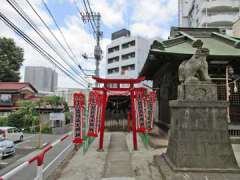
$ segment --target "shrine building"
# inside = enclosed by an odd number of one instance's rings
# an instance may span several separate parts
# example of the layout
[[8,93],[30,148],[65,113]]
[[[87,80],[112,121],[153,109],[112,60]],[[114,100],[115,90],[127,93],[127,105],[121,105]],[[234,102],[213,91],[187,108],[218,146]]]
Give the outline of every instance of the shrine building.
[[168,130],[170,126],[170,118],[169,101],[177,99],[177,88],[179,84],[178,75],[178,68],[181,62],[190,58],[196,50],[193,45],[201,40],[203,43],[203,47],[209,49],[210,53],[207,59],[209,67],[209,74],[213,82],[217,83],[218,93],[218,100],[227,100],[227,94],[226,90],[229,90],[230,94],[229,99],[230,104],[229,113],[229,121],[233,124],[240,124],[240,39],[235,37],[231,37],[224,34],[223,30],[216,28],[192,28],[172,27],[171,30],[169,39],[161,42],[155,40],[151,46],[151,47],[146,61],[141,72],[140,71],[139,77],[144,76],[148,80],[153,80],[153,88],[157,91],[158,109],[158,117],[157,124],[164,129]]

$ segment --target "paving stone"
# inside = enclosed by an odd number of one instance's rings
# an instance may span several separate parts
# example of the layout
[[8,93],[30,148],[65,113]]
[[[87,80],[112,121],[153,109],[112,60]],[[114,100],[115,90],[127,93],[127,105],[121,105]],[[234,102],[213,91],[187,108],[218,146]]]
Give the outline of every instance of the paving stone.
[[133,177],[133,174],[131,164],[131,158],[126,141],[126,138],[124,133],[115,133],[111,134],[109,147],[106,161],[105,166],[104,178],[117,177]]

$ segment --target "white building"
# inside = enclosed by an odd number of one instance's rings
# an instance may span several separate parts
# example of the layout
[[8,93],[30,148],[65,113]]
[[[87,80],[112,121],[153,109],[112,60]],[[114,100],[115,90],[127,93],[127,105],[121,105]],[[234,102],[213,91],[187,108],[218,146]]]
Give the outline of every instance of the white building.
[[126,79],[127,78],[137,78],[147,58],[147,57],[152,41],[149,40],[142,37],[136,36],[131,36],[129,31],[125,29],[116,32],[112,34],[112,41],[107,47],[107,51],[106,60],[107,58],[106,67],[106,78]]
[[182,27],[217,27],[232,31],[231,30],[233,25],[235,21],[239,18],[240,14],[240,0],[179,0],[179,26]]

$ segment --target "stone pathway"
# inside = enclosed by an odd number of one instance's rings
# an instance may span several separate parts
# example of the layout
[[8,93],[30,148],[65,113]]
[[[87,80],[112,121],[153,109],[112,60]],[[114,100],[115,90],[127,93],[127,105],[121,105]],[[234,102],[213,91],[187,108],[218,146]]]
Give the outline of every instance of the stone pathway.
[[102,180],[135,180],[131,164],[131,155],[128,148],[126,140],[126,135],[123,133],[117,132],[111,134],[109,147],[107,156],[105,164],[105,169],[104,173],[103,178]]

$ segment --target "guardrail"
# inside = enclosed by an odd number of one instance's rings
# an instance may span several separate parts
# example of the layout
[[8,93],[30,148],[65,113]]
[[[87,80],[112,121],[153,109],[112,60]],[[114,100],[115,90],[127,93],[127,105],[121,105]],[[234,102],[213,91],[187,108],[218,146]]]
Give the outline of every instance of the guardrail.
[[15,174],[28,166],[29,166],[34,162],[36,161],[37,163],[37,173],[35,178],[33,179],[36,180],[43,180],[43,175],[44,171],[48,168],[43,169],[44,161],[45,154],[55,146],[71,136],[72,132],[68,133],[61,138],[48,145],[38,154],[27,161],[26,161],[20,165],[16,167],[4,175],[0,177],[0,180],[7,180],[15,175]]

